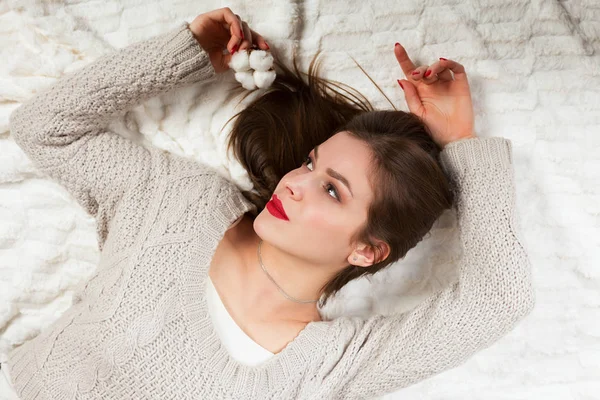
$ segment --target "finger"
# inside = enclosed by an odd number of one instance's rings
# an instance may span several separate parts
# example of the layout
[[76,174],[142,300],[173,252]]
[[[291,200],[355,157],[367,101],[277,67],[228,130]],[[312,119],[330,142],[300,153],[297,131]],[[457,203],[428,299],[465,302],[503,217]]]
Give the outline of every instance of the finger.
[[252,36],[254,44],[259,47],[259,49],[265,50],[269,50],[269,47],[263,36],[254,31],[255,30],[250,29]]
[[[430,66],[429,65],[428,71],[431,71],[431,74],[426,78],[426,83],[430,84],[435,82],[437,80],[446,81],[450,81],[454,80],[452,73],[446,66],[442,64],[441,58],[440,61],[436,62]],[[437,79],[432,79],[435,75]]]
[[441,70],[441,67],[439,66],[439,62],[435,62],[429,66],[423,75],[422,79],[424,83],[430,85],[438,81],[439,79],[437,75],[437,72]]
[[242,24],[244,36],[244,40],[242,42],[240,46],[240,50],[245,49],[251,47],[252,41],[252,34],[250,29],[248,25],[244,20]]
[[238,14],[236,14],[234,15],[238,18],[240,26],[241,26],[241,33],[242,41],[247,39],[246,36],[247,36],[245,31],[244,28],[243,24],[244,22]]
[[394,48],[394,53],[397,60],[406,77],[411,77],[411,73],[416,67],[414,63],[412,62],[403,46],[401,44],[397,43]]
[[453,81],[454,79],[453,74],[451,70],[447,68],[445,68],[440,72],[438,74],[438,79],[441,81]]
[[398,80],[402,85],[405,96],[406,101],[410,112],[419,116],[422,116],[424,112],[422,101],[414,85],[411,81],[407,80]]
[[238,35],[232,35],[226,47],[227,47],[228,50],[230,54],[232,54],[238,51],[241,43],[242,42],[242,38],[237,36]]
[[226,7],[221,9],[210,12],[208,14],[214,13],[219,15],[211,16],[216,20],[224,20],[226,23],[232,37],[234,36],[239,39],[243,40],[243,31],[240,19],[232,11],[229,7]]
[[226,26],[229,31],[231,36],[228,42],[226,47],[229,53],[232,54],[238,50],[240,44],[243,39],[243,32],[241,24],[239,18],[233,13],[229,7],[226,7],[221,9],[215,10],[210,12],[210,14],[215,13],[215,15],[211,15],[212,18],[221,22],[224,20],[226,22]]
[[451,60],[440,60],[441,65],[447,68],[453,72],[454,80],[468,83],[468,80],[465,69],[463,65],[455,61]]
[[428,67],[428,66],[424,65],[426,66],[420,66],[413,70],[410,76],[410,78],[414,81],[420,81]]

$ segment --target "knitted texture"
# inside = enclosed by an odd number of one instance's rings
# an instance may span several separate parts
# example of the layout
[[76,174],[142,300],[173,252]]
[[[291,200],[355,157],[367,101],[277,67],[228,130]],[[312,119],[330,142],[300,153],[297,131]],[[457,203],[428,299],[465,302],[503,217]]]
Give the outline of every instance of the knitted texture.
[[215,74],[207,55],[194,38],[186,22],[171,31],[113,52],[66,76],[15,110],[10,117],[10,128],[15,140],[40,170],[63,185],[96,220],[101,259],[94,275],[74,296],[74,304],[51,326],[9,353],[8,363],[15,389],[22,400],[37,399],[365,399],[383,395],[463,363],[476,352],[487,347],[509,332],[532,308],[534,300],[529,259],[521,243],[516,217],[511,142],[505,138],[467,139],[448,144],[439,157],[456,190],[459,234],[463,249],[458,283],[439,291],[410,312],[392,316],[346,317],[309,323],[283,350],[257,367],[244,366],[230,356],[214,330],[205,298],[205,284],[211,259],[227,228],[244,213],[257,211],[234,184],[209,167],[155,148],[147,149],[105,129],[109,120],[142,101],[176,87],[212,79]]

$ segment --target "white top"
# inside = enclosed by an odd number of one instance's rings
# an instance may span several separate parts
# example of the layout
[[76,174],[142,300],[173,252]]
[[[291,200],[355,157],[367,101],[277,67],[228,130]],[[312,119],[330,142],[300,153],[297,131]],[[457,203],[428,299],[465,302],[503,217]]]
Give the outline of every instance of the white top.
[[[212,321],[215,327],[215,330],[226,349],[238,362],[251,366],[259,364],[271,358],[274,354],[257,343],[242,330],[233,319],[224,305],[210,277],[206,278],[206,287],[207,303]],[[231,225],[229,229],[236,225],[241,219],[241,217]]]
[[274,354],[258,344],[245,333],[237,324],[230,315],[221,300],[209,276],[206,281],[207,287],[207,303],[212,321],[215,327],[215,330],[226,349],[238,362],[251,366],[259,364],[271,358]]

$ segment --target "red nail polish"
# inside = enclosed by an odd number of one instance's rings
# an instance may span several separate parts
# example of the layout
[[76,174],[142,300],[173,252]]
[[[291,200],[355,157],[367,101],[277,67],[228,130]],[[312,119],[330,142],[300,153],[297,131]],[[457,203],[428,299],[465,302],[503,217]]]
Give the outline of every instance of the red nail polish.
[[425,74],[424,76],[427,77],[431,74],[431,70],[428,70]]
[[269,45],[265,42],[265,47],[266,45],[267,49],[270,49]]
[[395,44],[395,46],[399,46],[400,45],[397,41]]
[[399,79],[397,81],[403,90],[403,86]]
[[442,60],[447,61],[447,59],[445,58],[440,57],[439,59]]
[[237,51],[238,47],[237,43],[236,45],[233,46],[232,50],[232,54],[233,54]]

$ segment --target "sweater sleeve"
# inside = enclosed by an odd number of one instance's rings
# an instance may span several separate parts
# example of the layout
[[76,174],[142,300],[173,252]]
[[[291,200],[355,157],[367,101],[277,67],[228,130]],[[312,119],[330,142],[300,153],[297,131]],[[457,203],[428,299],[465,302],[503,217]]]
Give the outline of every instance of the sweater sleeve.
[[160,173],[166,153],[158,148],[148,149],[105,128],[109,120],[140,102],[179,86],[210,79],[216,74],[207,54],[196,41],[186,21],[167,33],[133,44],[100,57],[92,63],[65,76],[48,89],[43,91],[17,108],[10,116],[10,129],[15,141],[31,159],[38,169],[64,186],[87,211],[96,218],[101,249],[117,205],[127,190],[145,182],[151,174]]
[[459,366],[477,352],[490,346],[507,333],[532,310],[535,300],[532,282],[530,261],[519,237],[512,166],[512,146],[509,140],[501,137],[465,139],[448,144],[440,155],[440,161],[457,194],[455,205],[458,217],[459,239],[463,250],[459,267],[459,278],[456,283],[432,295],[416,308],[406,313],[389,316],[378,315],[365,319],[353,317],[343,319],[344,335],[339,344],[344,349],[333,367],[327,368],[326,375],[338,377],[340,399],[361,399],[377,397],[411,385],[446,370]]

